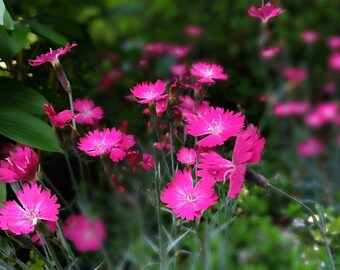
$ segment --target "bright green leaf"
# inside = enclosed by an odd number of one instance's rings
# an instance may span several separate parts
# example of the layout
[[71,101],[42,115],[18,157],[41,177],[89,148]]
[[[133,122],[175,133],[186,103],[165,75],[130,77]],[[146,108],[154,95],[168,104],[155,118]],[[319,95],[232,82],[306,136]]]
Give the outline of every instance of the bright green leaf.
[[0,86],[1,84],[0,93],[0,107],[4,106],[11,107],[24,111],[28,113],[39,114],[43,114],[43,105],[49,102],[41,94],[33,89],[25,85],[18,81],[4,77],[0,77]]
[[38,34],[46,38],[59,45],[64,46],[68,44],[69,42],[66,37],[49,27],[39,23],[35,21],[29,21],[28,23],[32,30]]
[[0,29],[0,57],[6,60],[9,60],[13,58],[20,50],[24,48],[27,42],[27,37],[28,31],[27,27],[19,23],[15,23],[13,31],[9,34],[4,29]]
[[57,143],[57,141],[51,126],[47,124],[40,119],[26,112],[18,110],[19,109],[8,107],[0,107],[0,134],[22,144],[23,144],[39,149],[52,152],[63,152],[60,148]]
[[14,28],[14,23],[8,11],[7,10],[6,8],[4,14],[3,20],[5,21],[3,23],[6,28],[10,30],[13,30]]
[[0,25],[4,25],[4,20],[5,6],[3,0],[0,0]]

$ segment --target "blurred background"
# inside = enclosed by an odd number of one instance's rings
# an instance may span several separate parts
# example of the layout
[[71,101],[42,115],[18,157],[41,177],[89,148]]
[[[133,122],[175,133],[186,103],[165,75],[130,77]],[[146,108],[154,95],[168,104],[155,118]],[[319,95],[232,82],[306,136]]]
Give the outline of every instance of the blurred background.
[[[61,56],[60,60],[71,82],[75,98],[91,98],[105,110],[104,126],[119,126],[124,119],[129,123],[129,133],[138,134],[141,144],[152,145],[149,135],[143,132],[148,117],[142,114],[142,108],[134,105],[128,100],[129,89],[139,82],[160,79],[174,81],[171,66],[184,63],[189,68],[193,62],[204,61],[220,64],[229,76],[229,80],[215,85],[209,89],[207,98],[212,105],[240,111],[246,115],[247,121],[259,126],[267,142],[262,160],[254,169],[266,176],[270,181],[311,206],[317,203],[324,204],[333,254],[340,254],[340,161],[339,157],[340,131],[339,95],[340,55],[340,0],[271,1],[285,10],[280,16],[273,18],[264,26],[258,18],[250,17],[247,12],[250,6],[260,7],[263,1],[199,0],[178,1],[160,0],[155,1],[127,0],[36,0],[24,1],[5,0],[4,3],[12,20],[6,19],[0,30],[0,76],[16,79],[37,90],[60,110],[68,104],[67,98],[49,64],[32,69],[26,62],[37,55],[73,42],[79,44],[67,55]],[[326,257],[321,238],[317,232],[308,229],[312,222],[298,206],[279,196],[249,185],[240,198],[238,216],[230,229],[230,239],[225,254],[231,269],[322,269]],[[142,245],[139,241],[130,250],[132,257],[140,254]],[[118,239],[111,244],[113,249],[125,244],[116,232]],[[173,48],[172,53],[164,49],[164,44]],[[8,138],[1,138],[2,143],[6,142]],[[183,265],[189,262],[183,257]],[[190,241],[184,245],[190,246]]]

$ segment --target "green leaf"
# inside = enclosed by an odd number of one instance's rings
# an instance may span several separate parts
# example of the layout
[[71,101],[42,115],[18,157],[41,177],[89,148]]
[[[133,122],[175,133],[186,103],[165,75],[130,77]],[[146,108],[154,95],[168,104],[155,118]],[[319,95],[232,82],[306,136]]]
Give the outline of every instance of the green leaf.
[[2,207],[2,202],[6,200],[7,192],[6,187],[6,183],[0,183],[0,207]]
[[33,31],[42,36],[59,45],[64,46],[68,44],[69,42],[66,37],[49,27],[39,23],[35,21],[29,21],[28,24],[31,28]]
[[51,126],[48,125],[40,119],[26,112],[18,110],[19,109],[8,107],[0,107],[0,134],[22,144],[23,144],[39,149],[52,152],[62,152],[61,148],[58,146],[57,141]]
[[5,10],[3,20],[4,20],[3,24],[5,28],[10,29],[8,30],[13,30],[14,28],[14,23],[8,11],[7,10],[6,8]]
[[4,20],[5,6],[3,0],[0,0],[0,25],[4,25]]
[[5,106],[15,108],[29,113],[43,115],[43,105],[49,102],[40,93],[16,80],[11,79],[4,77],[0,77],[0,83],[1,87],[0,90],[0,107]]
[[27,35],[29,31],[28,31],[27,27],[19,23],[15,23],[13,31],[9,34],[5,30],[0,28],[0,57],[6,60],[9,60],[13,58],[20,50],[24,48],[27,42]]

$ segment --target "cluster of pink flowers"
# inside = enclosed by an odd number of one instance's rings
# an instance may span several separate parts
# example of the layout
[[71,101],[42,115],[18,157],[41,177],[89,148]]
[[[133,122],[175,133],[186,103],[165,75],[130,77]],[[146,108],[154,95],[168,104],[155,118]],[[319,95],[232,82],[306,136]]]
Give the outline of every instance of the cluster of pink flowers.
[[76,99],[73,103],[74,108],[76,112],[74,116],[70,110],[64,110],[59,113],[56,113],[54,108],[52,104],[45,104],[43,109],[46,114],[47,115],[52,126],[56,128],[63,128],[71,122],[74,117],[76,123],[81,124],[86,124],[94,126],[98,125],[98,121],[103,118],[103,111],[101,107],[95,106],[93,101],[88,99]]
[[79,252],[95,251],[99,250],[102,246],[103,242],[106,238],[107,233],[104,224],[102,220],[98,218],[90,219],[82,214],[69,216],[65,221],[65,223],[62,229],[64,234],[67,239],[71,241]]
[[60,205],[56,203],[58,198],[55,195],[51,196],[50,190],[44,190],[41,185],[36,184],[36,173],[39,162],[39,158],[33,149],[27,146],[15,146],[10,148],[8,155],[5,159],[0,161],[0,182],[9,183],[19,181],[26,181],[21,190],[17,190],[16,195],[20,203],[20,204],[14,201],[3,201],[3,208],[0,208],[0,228],[3,230],[8,230],[17,235],[30,233],[34,231],[37,224],[40,220],[54,222],[58,219],[58,214]]
[[[186,168],[182,170],[178,169],[170,182],[163,190],[161,194],[161,201],[167,205],[179,218],[191,221],[202,216],[202,211],[208,209],[217,202],[218,198],[214,188],[217,182],[230,180],[228,198],[234,198],[240,194],[244,184],[247,164],[254,164],[260,162],[261,154],[265,140],[261,138],[257,128],[250,124],[244,131],[245,116],[241,113],[227,110],[220,107],[210,106],[209,102],[203,99],[205,91],[218,80],[227,80],[228,76],[221,66],[213,63],[198,62],[193,64],[190,70],[192,81],[188,76],[184,76],[170,86],[169,94],[166,94],[165,84],[158,80],[155,84],[146,82],[137,85],[130,90],[137,102],[143,104],[155,104],[157,116],[157,128],[165,133],[161,136],[161,141],[154,143],[157,149],[163,151],[178,151],[174,142],[170,143],[170,136],[167,125],[163,125],[161,118],[164,112],[170,110],[173,115],[173,120],[178,122],[177,126],[184,124],[184,131],[186,135],[195,137],[195,144],[191,149],[182,144],[176,155],[177,161]],[[219,155],[215,147],[223,145],[232,137],[236,137],[232,160],[226,159]],[[179,93],[181,89],[190,91],[194,90],[195,99],[190,95]],[[192,176],[195,172],[199,180],[195,183]],[[176,129],[173,135],[175,139],[179,135]],[[170,109],[168,99],[172,98]],[[150,107],[143,112],[150,113]],[[197,101],[197,96],[203,97]]]

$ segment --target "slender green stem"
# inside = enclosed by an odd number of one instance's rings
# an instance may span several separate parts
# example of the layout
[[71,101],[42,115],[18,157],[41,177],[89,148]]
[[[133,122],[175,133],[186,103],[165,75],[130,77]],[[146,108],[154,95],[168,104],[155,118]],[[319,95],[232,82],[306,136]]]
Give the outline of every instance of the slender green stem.
[[[69,101],[70,107],[70,109],[72,113],[72,115],[74,115],[74,109],[73,102],[72,91],[67,92],[68,94]],[[72,126],[74,130],[77,130],[75,119],[73,116],[72,120]]]
[[39,236],[42,242],[43,243],[45,244],[48,252],[52,258],[58,270],[62,270],[63,269],[58,259],[57,255],[56,255],[52,246],[49,240],[50,239],[45,238],[42,234],[39,234]]
[[277,192],[282,194],[294,201],[304,208],[311,216],[313,220],[314,225],[318,228],[323,238],[324,243],[326,248],[331,270],[336,270],[329,243],[325,229],[323,226],[321,226],[316,217],[314,213],[311,208],[310,208],[306,205],[300,201],[295,198],[284,191],[270,184],[267,186]]
[[62,246],[61,250],[62,250],[64,254],[64,250],[65,251],[68,253],[64,255],[68,261],[68,257],[69,258],[71,259],[73,264],[77,270],[80,270],[80,268],[77,261],[77,258],[75,258],[74,254],[71,249],[66,239],[65,238],[61,228],[60,222],[58,221],[56,222],[57,230],[57,235],[59,238],[61,242]]
[[171,148],[170,152],[171,160],[171,171],[173,176],[174,173],[174,157],[173,142],[173,125],[171,121],[171,119],[169,124],[170,138],[170,142]]

